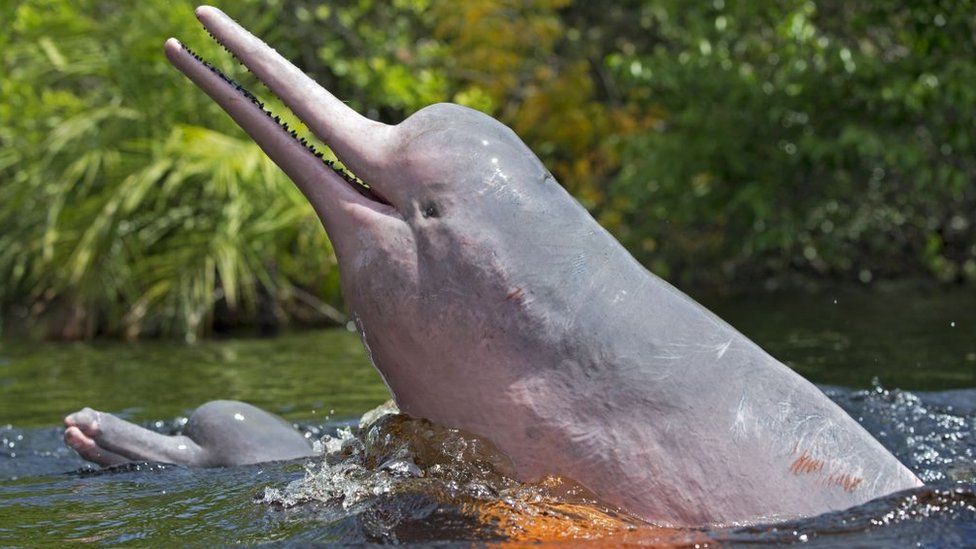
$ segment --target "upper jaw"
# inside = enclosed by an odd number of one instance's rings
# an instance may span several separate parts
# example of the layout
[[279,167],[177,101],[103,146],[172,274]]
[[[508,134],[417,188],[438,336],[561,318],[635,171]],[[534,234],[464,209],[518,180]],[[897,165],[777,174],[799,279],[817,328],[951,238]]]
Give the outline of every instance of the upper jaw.
[[[220,105],[255,141],[295,183],[311,203],[322,220],[338,252],[342,245],[343,235],[351,231],[359,232],[367,226],[381,232],[402,221],[400,214],[384,197],[391,194],[373,186],[373,192],[361,193],[320,158],[308,144],[280,125],[255,97],[171,38],[166,42],[165,52],[170,62]],[[385,181],[386,162],[390,156],[395,128],[361,116],[316,83],[275,51],[216,8],[202,6],[196,10],[197,16],[209,32],[306,123],[310,129],[334,151],[344,164],[368,181]]]
[[246,30],[217,8],[202,6],[196,9],[197,17],[214,38],[231,52],[300,118],[306,123],[313,133],[327,144],[356,172],[367,178],[374,167],[381,166],[388,157],[394,127],[365,118],[330,93],[258,38]]

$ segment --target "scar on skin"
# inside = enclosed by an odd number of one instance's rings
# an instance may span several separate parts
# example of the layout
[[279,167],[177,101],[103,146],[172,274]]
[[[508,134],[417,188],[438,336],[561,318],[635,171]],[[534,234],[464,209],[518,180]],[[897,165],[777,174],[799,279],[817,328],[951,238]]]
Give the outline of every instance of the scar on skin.
[[525,292],[522,288],[516,288],[507,295],[506,300],[513,300],[520,301],[523,296]]
[[[805,451],[790,465],[790,471],[796,475],[805,474],[819,474],[823,472],[825,465],[824,460],[814,458],[806,451]],[[828,486],[839,486],[848,492],[854,492],[863,481],[863,478],[846,473],[832,473],[827,477],[826,482]]]
[[830,475],[827,480],[828,484],[840,486],[847,492],[854,492],[863,481],[862,478],[844,473],[846,474],[838,474]]
[[804,474],[817,473],[822,471],[824,467],[824,461],[819,459],[812,458],[805,450],[792,464],[790,467],[790,471],[795,474]]

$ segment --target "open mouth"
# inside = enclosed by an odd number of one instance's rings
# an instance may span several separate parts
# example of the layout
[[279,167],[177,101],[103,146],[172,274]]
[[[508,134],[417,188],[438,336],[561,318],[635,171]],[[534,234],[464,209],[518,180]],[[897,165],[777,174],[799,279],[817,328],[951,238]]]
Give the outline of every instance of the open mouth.
[[[235,81],[181,42],[179,46],[202,66],[215,75],[244,99],[249,102],[275,124],[280,132],[291,139],[305,150],[309,156],[313,157],[323,164],[336,174],[353,190],[363,197],[373,202],[392,207],[391,202],[376,190],[347,169],[348,165],[344,168],[328,158],[305,138],[300,136],[298,132],[267,108],[259,98],[243,86]],[[204,28],[210,37],[233,56],[247,71],[252,72],[247,63],[243,62],[237,54],[229,48],[204,24]],[[342,161],[338,152],[333,149],[333,153]],[[269,92],[276,95],[269,85]]]

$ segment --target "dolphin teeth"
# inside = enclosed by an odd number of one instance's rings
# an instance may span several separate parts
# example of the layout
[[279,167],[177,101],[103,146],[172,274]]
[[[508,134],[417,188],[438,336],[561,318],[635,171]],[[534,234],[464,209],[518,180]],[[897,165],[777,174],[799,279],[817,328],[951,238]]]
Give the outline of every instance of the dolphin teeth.
[[[352,174],[337,166],[335,161],[324,158],[324,153],[318,150],[304,137],[299,137],[298,132],[290,128],[287,122],[283,122],[280,116],[265,108],[265,103],[261,101],[249,90],[224,73],[214,65],[195,52],[184,43],[180,42],[181,47],[201,64],[231,86],[239,93],[259,108],[286,132],[288,133],[307,150],[346,181],[355,187],[360,193],[378,201],[385,202],[374,194],[368,185]],[[231,51],[212,33],[203,26],[208,36],[226,51],[231,54],[232,58],[250,72],[238,56]]]

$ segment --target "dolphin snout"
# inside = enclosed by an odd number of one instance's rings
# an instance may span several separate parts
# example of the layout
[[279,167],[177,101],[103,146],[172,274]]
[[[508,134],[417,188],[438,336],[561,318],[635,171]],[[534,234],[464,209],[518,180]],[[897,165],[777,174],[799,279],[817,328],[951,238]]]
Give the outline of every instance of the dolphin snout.
[[257,98],[173,38],[167,40],[164,50],[171,63],[220,105],[255,141],[295,183],[314,207],[338,252],[358,246],[363,240],[352,237],[366,229],[378,233],[389,232],[394,224],[403,224],[402,217],[386,197],[394,193],[377,187],[374,182],[387,182],[391,179],[385,176],[386,162],[390,158],[395,127],[371,120],[361,115],[323,88],[261,40],[250,33],[217,8],[202,6],[196,9],[196,15],[209,33],[252,72],[308,126],[310,130],[333,150],[342,163],[370,185],[363,185],[332,165],[269,112]]

